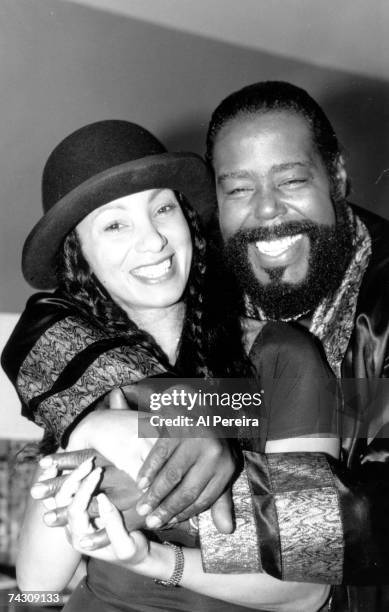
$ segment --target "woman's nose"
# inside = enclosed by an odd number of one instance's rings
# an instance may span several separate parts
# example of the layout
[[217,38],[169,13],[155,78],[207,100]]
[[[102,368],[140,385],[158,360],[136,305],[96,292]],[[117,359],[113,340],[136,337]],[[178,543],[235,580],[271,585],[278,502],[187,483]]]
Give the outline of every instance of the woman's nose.
[[166,245],[168,241],[165,235],[159,230],[150,222],[146,228],[145,226],[139,234],[136,245],[138,251],[141,252],[160,252]]

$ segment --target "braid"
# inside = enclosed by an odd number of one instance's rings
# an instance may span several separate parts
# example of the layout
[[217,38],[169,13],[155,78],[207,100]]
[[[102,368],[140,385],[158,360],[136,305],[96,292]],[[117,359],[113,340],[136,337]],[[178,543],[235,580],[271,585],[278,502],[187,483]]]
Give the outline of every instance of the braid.
[[89,319],[91,314],[98,325],[113,333],[121,333],[126,335],[130,332],[135,343],[162,364],[169,370],[168,358],[150,334],[141,329],[131,320],[123,309],[115,303],[90,269],[89,265],[83,254],[76,230],[69,233],[64,242],[57,261],[57,276],[60,288],[69,300],[74,303],[86,313]]
[[186,376],[209,377],[212,373],[207,365],[205,345],[205,338],[206,334],[203,321],[204,305],[204,291],[206,267],[206,242],[202,232],[198,216],[181,195],[176,193],[191,231],[193,246],[193,261],[186,294],[186,315],[180,345],[179,356],[177,362],[177,366],[180,371],[184,372]]
[[129,320],[125,312],[114,302],[110,298],[95,276],[91,273],[89,265],[83,255],[77,234],[74,229],[66,238],[63,245],[63,249],[58,262],[57,269],[57,277],[61,287],[70,299],[87,308],[89,313],[99,321],[110,329],[128,331],[129,327]]
[[206,302],[204,306],[204,315],[206,319],[207,345],[208,362],[215,376],[223,378],[253,378],[255,374],[251,363],[246,353],[243,342],[243,332],[241,323],[244,310],[243,296],[235,277],[225,263],[223,245],[217,220],[215,216],[208,228],[207,243],[207,281],[205,289]]
[[193,262],[186,295],[186,314],[177,363],[178,370],[187,376],[200,377],[253,377],[253,370],[244,350],[240,317],[242,311],[240,293],[222,262],[221,253],[223,248],[211,240],[209,249],[203,234],[199,218],[182,196],[177,195],[191,230],[193,246]]

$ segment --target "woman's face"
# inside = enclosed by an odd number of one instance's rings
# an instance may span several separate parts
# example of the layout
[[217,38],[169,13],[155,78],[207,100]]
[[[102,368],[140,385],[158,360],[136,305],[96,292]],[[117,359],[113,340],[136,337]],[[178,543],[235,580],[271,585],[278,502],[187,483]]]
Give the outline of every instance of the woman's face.
[[150,309],[168,307],[180,301],[188,280],[192,256],[192,243],[189,229],[181,208],[173,192],[168,189],[152,189],[120,198],[100,207],[91,213],[78,224],[77,229],[83,253],[92,270],[115,302],[129,314]]

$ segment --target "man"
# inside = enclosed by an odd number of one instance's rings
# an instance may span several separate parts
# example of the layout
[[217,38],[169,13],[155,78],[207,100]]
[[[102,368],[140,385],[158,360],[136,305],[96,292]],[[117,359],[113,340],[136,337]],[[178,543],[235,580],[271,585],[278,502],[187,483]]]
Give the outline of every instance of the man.
[[[323,112],[305,92],[288,84],[266,83],[246,88],[226,99],[213,114],[208,137],[208,156],[215,173],[221,231],[225,244],[226,261],[241,279],[250,329],[255,332],[261,319],[295,320],[309,328],[323,342],[329,362],[336,373],[360,378],[383,376],[385,372],[385,350],[387,329],[385,297],[382,291],[377,299],[371,290],[376,288],[375,274],[382,280],[387,272],[382,265],[377,269],[387,252],[383,239],[387,224],[380,218],[358,211],[358,217],[345,204],[347,178],[337,139]],[[361,462],[360,458],[375,458],[355,430],[346,445],[343,466],[309,454],[293,453],[266,458],[258,453],[245,453],[247,479],[239,487],[246,487],[246,500],[253,492],[251,517],[246,516],[245,528],[250,527],[253,537],[242,548],[238,533],[234,542],[213,530],[206,515],[200,521],[200,536],[215,543],[204,557],[206,570],[231,571],[230,559],[236,572],[242,556],[242,571],[263,569],[282,579],[351,584],[383,583],[387,579],[386,542],[389,538],[384,519],[389,497],[378,478],[387,479],[385,463]],[[142,500],[157,505],[158,499],[152,485]],[[353,410],[359,416],[362,394],[354,401]],[[314,554],[306,536],[314,531]],[[352,419],[361,429],[364,421]],[[272,533],[265,529],[272,524]],[[170,505],[168,515],[174,514]]]
[[[246,316],[255,329],[255,322],[271,319],[297,322],[306,327],[321,340],[331,367],[338,377],[357,379],[387,378],[388,373],[389,287],[389,225],[386,220],[346,203],[349,188],[344,161],[335,132],[321,108],[304,90],[284,82],[262,82],[243,88],[224,99],[212,115],[207,138],[207,158],[214,171],[221,234],[223,239],[226,265],[234,271],[245,297]],[[364,585],[388,582],[388,555],[389,533],[384,517],[388,508],[387,465],[374,460],[388,461],[388,446],[385,437],[385,386],[378,398],[372,397],[370,384],[362,385],[355,383],[351,401],[346,400],[351,383],[346,381],[345,422],[349,416],[354,424],[354,431],[344,431],[343,473],[337,468],[330,468],[338,492],[343,558],[340,576],[334,576],[334,582]],[[387,604],[373,590],[350,588],[348,594],[350,610],[383,610]],[[310,516],[322,514],[318,527],[324,529],[326,496],[311,496],[311,510],[304,515],[308,522]],[[281,459],[293,491],[293,478],[298,492],[300,479],[288,469],[288,457]],[[287,530],[287,515],[279,515],[281,546]],[[304,559],[295,557],[294,572]],[[311,571],[307,563],[303,565],[308,579]],[[259,534],[264,521],[257,516]],[[303,537],[304,528],[300,524],[299,537]]]

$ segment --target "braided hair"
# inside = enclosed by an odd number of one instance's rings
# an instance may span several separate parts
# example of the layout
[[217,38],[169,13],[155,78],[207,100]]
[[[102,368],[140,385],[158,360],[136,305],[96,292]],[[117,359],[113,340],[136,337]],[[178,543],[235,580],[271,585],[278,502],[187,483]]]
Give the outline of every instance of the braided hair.
[[221,245],[210,233],[208,228],[208,241],[205,240],[199,217],[182,196],[176,194],[181,204],[191,232],[194,254],[191,273],[187,287],[186,314],[177,363],[178,370],[186,376],[225,377],[244,377],[249,378],[254,376],[254,370],[244,350],[240,317],[242,312],[241,297],[237,284],[224,265]]

